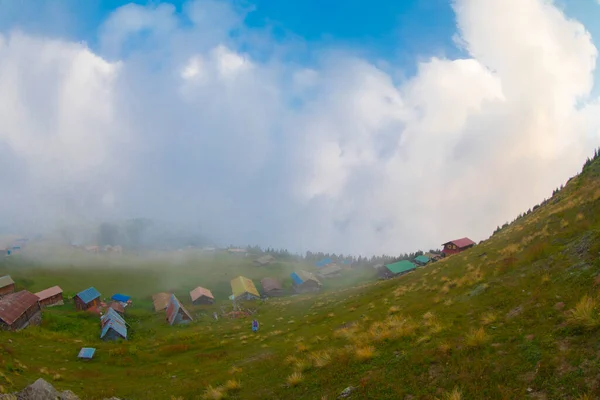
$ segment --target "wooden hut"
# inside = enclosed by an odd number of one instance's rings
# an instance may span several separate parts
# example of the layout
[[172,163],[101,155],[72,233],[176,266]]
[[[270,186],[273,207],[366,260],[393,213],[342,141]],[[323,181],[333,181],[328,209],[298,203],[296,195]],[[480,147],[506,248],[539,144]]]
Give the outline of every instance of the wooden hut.
[[443,244],[443,248],[442,253],[446,256],[456,254],[468,249],[474,246],[475,242],[470,239],[465,237],[465,238],[454,240]]
[[420,266],[424,266],[428,264],[430,262],[430,258],[428,256],[424,255],[420,255],[416,257],[415,257],[413,261],[416,264]]
[[389,264],[382,267],[378,270],[379,276],[384,279],[387,279],[402,275],[406,273],[410,272],[416,269],[416,265],[411,262],[407,260],[403,260],[395,263]]
[[10,294],[0,299],[0,329],[7,330],[19,330],[25,328],[30,325],[39,325],[41,321],[41,309],[36,295],[25,290]]
[[87,289],[78,293],[74,298],[75,304],[76,309],[82,311],[87,310],[91,308],[96,308],[100,306],[100,294],[93,286]]
[[191,314],[181,305],[179,301],[175,296],[176,295],[171,295],[168,305],[166,309],[166,318],[167,322],[171,325],[184,323],[188,323],[193,320]]
[[294,272],[290,275],[293,282],[293,286],[294,290],[298,293],[304,293],[315,292],[319,291],[321,287],[321,282],[311,273],[303,270],[299,270],[301,271]]
[[59,305],[63,305],[64,303],[63,297],[63,293],[62,289],[58,286],[53,287],[49,288],[36,293],[34,294],[38,297],[40,306],[43,308],[48,307]]
[[275,261],[275,258],[273,256],[269,255],[265,255],[261,257],[260,257],[254,261],[257,264],[262,266],[270,264]]
[[209,305],[214,303],[214,297],[211,292],[212,291],[202,287],[198,287],[193,290],[190,293],[191,300],[194,305],[199,305],[203,304],[205,305]]
[[260,295],[254,284],[252,280],[241,276],[235,278],[230,281],[233,297],[234,295],[235,300],[251,300],[260,298]]
[[340,276],[342,271],[342,267],[334,263],[324,267],[317,272],[318,276],[322,278],[331,278]]
[[10,294],[15,292],[15,284],[10,275],[8,275],[0,277],[0,298],[3,296]]
[[278,279],[270,277],[266,277],[261,280],[261,285],[263,289],[264,294],[270,297],[275,297],[282,296],[284,293],[283,288],[281,283]]
[[122,339],[127,340],[127,327],[124,319],[113,309],[109,308],[106,313],[100,318],[101,324],[101,331],[100,338],[105,341],[112,340]]

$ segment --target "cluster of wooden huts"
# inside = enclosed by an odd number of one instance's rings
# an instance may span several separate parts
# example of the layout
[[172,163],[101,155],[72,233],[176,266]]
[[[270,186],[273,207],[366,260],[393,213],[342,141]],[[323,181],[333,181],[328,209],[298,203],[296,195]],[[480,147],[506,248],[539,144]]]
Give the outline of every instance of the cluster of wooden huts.
[[0,277],[0,329],[5,330],[19,330],[25,328],[30,325],[39,325],[41,321],[42,308],[63,304],[62,289],[57,286],[50,288],[34,294],[26,290],[16,291],[15,283],[9,275]]
[[[174,325],[193,321],[193,317],[174,294],[163,292],[152,295],[152,299],[154,308],[156,312],[165,312],[165,320],[170,325]],[[202,292],[206,293],[206,289],[199,291],[197,287],[193,292],[196,291],[196,293]],[[212,294],[210,294],[211,298]]]
[[467,237],[455,240],[443,244],[443,249],[441,254],[436,254],[428,253],[415,257],[412,261],[408,260],[403,260],[384,265],[376,265],[377,272],[381,279],[387,279],[406,274],[414,270],[419,267],[424,266],[431,262],[435,262],[444,257],[459,253],[473,247],[476,243]]

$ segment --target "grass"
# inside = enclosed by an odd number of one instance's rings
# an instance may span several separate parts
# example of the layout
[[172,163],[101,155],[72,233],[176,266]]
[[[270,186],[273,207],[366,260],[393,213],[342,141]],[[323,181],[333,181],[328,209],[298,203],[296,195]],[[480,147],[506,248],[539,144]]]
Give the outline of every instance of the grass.
[[[357,388],[351,398],[498,399],[532,397],[527,388],[546,398],[583,399],[600,388],[598,373],[597,335],[600,324],[598,289],[600,282],[600,165],[595,162],[589,172],[572,180],[552,201],[523,217],[474,248],[395,279],[379,282],[370,269],[345,271],[341,280],[324,280],[324,292],[249,303],[243,306],[257,311],[251,318],[213,320],[212,312],[229,307],[229,278],[243,273],[257,282],[262,276],[285,276],[290,270],[312,267],[286,263],[263,267],[254,265],[249,260],[217,255],[208,257],[185,253],[180,257],[147,257],[142,260],[85,258],[72,254],[59,266],[51,260],[31,262],[17,257],[0,260],[0,275],[11,274],[20,287],[35,291],[58,283],[69,295],[93,284],[108,298],[115,291],[133,295],[133,305],[125,312],[130,331],[129,342],[101,342],[97,317],[75,312],[69,299],[65,305],[45,310],[42,326],[15,332],[0,332],[0,384],[6,392],[17,391],[42,376],[61,390],[70,389],[83,398],[169,399],[184,398],[304,399],[335,398],[349,385]],[[150,294],[172,289],[195,318],[186,326],[167,326],[162,313],[153,313]],[[214,306],[192,306],[187,291],[198,285],[209,287],[218,299]],[[96,358],[85,363],[75,358],[80,347],[96,347]],[[261,322],[260,332],[254,335],[249,328],[253,317]]]

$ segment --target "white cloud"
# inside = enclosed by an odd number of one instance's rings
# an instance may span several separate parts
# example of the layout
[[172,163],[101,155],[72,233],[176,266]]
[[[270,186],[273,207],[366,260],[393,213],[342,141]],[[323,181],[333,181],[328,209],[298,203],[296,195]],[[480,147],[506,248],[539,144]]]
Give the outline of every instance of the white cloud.
[[[310,68],[288,63],[275,52],[269,57],[253,57],[247,45],[261,35],[260,44],[269,38],[243,26],[243,12],[221,2],[199,1],[185,8],[192,26],[181,26],[172,6],[126,6],[110,17],[102,31],[102,51],[96,55],[82,45],[18,34],[0,37],[0,144],[0,157],[19,167],[18,179],[0,206],[13,212],[15,222],[32,217],[27,210],[37,209],[36,220],[55,214],[105,217],[146,216],[199,225],[210,235],[221,241],[360,253],[394,253],[438,246],[443,240],[466,235],[478,240],[486,237],[498,225],[535,204],[578,170],[583,160],[600,141],[599,100],[590,98],[597,52],[583,26],[567,17],[545,0],[455,0],[460,41],[471,57],[459,60],[433,58],[419,65],[416,76],[397,85],[390,76],[368,61],[332,51]],[[5,187],[16,176],[0,173],[0,183]]]

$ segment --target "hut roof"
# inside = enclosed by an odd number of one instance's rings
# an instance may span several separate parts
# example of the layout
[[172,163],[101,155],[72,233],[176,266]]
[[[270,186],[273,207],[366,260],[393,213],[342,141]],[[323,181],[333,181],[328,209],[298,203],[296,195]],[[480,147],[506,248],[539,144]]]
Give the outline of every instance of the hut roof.
[[205,296],[214,300],[214,297],[210,290],[207,289],[202,287],[197,287],[190,292],[190,295],[192,302],[197,300],[198,299],[203,296]]
[[307,281],[311,280],[314,281],[320,285],[321,284],[319,280],[311,273],[303,270],[299,270],[301,271],[294,272],[290,275],[295,284],[300,285]]
[[0,277],[0,288],[8,286],[14,284],[14,282],[10,276],[11,275],[8,275]]
[[274,261],[274,257],[270,255],[265,255],[255,260],[255,262],[261,265],[265,265],[270,263]]
[[416,266],[411,262],[407,260],[403,260],[392,264],[386,265],[386,268],[392,272],[392,273],[397,274],[410,271],[411,270],[416,269]]
[[244,277],[240,276],[231,280],[231,286],[234,297],[237,297],[242,294],[247,293],[260,297],[260,295],[253,282],[254,281]]
[[283,289],[282,288],[282,284],[278,279],[270,277],[266,277],[261,280],[261,284],[263,288],[264,291],[279,290]]
[[31,307],[38,302],[38,297],[26,290],[24,290],[10,294],[0,299],[0,319],[10,326]]
[[155,310],[156,311],[161,311],[167,308],[171,295],[170,293],[161,292],[161,293],[154,294],[152,297]]
[[460,239],[450,241],[443,244],[443,246],[444,246],[448,244],[452,244],[456,245],[459,249],[467,247],[473,245],[475,245],[475,242],[470,239],[465,237]]
[[428,256],[422,255],[418,255],[420,256],[415,257],[415,261],[418,262],[426,264],[427,263],[431,260],[430,259]]
[[110,308],[108,308],[105,314],[100,317],[102,326],[103,325],[112,320],[118,321],[122,323],[124,326],[125,322],[125,321],[122,316],[117,313],[114,309]]
[[336,264],[331,264],[323,268],[319,271],[320,274],[326,276],[326,275],[330,275],[338,273],[342,270],[342,268]]
[[111,329],[115,330],[118,334],[124,338],[127,338],[127,329],[124,323],[115,319],[110,319],[104,326],[101,332],[100,338],[104,338],[109,331]]
[[93,358],[94,355],[96,350],[95,348],[85,348],[85,347],[81,349],[78,355],[78,358],[90,359]]
[[119,313],[124,313],[125,311],[125,309],[121,303],[122,302],[114,301],[110,303],[108,307],[113,310],[114,310]]
[[93,287],[89,287],[91,288],[86,289],[83,291],[79,292],[76,296],[80,298],[86,305],[95,299],[100,297],[100,293]]
[[35,294],[39,299],[40,300],[44,300],[52,297],[62,293],[63,291],[59,286],[55,286],[50,288],[49,288],[36,293]]
[[172,326],[175,321],[176,317],[180,310],[189,317],[190,321],[192,318],[190,313],[181,305],[179,301],[175,296],[176,295],[171,295],[167,308],[166,313],[168,323]]
[[330,258],[325,258],[316,262],[315,265],[320,268],[324,267],[332,263],[332,259]]
[[126,295],[116,293],[110,298],[115,301],[122,302],[126,303],[127,302],[131,299],[131,297]]

